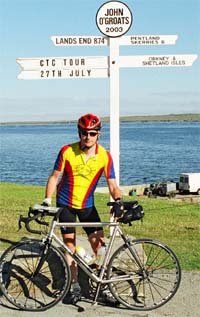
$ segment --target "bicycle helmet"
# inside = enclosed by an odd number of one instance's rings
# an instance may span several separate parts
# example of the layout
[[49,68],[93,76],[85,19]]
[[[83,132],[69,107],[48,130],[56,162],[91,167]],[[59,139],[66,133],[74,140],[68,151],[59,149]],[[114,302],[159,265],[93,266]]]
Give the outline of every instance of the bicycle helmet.
[[101,128],[101,122],[99,117],[92,114],[87,114],[82,116],[81,116],[78,121],[78,128],[79,132],[81,130],[100,130]]

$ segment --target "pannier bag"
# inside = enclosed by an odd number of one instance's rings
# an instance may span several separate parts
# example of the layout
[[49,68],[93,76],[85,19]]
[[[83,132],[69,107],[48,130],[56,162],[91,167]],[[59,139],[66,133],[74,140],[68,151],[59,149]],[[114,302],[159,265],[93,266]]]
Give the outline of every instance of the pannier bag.
[[129,223],[130,225],[132,221],[134,221],[142,219],[144,217],[144,213],[143,208],[140,204],[139,206],[137,201],[132,201],[134,202],[124,202],[124,210],[127,210],[124,214],[122,218],[119,219],[119,221],[125,224]]

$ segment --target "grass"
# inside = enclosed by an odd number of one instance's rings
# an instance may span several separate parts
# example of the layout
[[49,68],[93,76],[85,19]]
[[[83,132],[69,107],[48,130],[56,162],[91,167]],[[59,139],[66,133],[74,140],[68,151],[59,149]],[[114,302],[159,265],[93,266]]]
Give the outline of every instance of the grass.
[[[137,237],[149,237],[160,240],[170,246],[179,257],[182,269],[187,270],[200,270],[200,262],[199,264],[200,252],[199,248],[200,240],[200,205],[183,202],[178,202],[171,200],[167,200],[142,197],[137,197],[137,199],[144,209],[145,215],[143,222],[140,221],[134,222],[132,226],[124,225],[125,231],[130,235]],[[28,207],[41,202],[44,196],[44,187],[40,186],[22,185],[16,184],[2,183],[0,186],[0,209],[1,213],[0,224],[0,249],[4,249],[14,241],[18,240],[24,236],[35,236],[26,232],[24,228],[18,231],[18,219],[21,214],[27,216]],[[95,193],[95,199],[96,205],[103,221],[109,221],[109,210],[106,204],[109,200],[109,195],[105,194]],[[124,197],[124,200],[129,200],[131,197]],[[53,202],[55,203],[55,197]]]

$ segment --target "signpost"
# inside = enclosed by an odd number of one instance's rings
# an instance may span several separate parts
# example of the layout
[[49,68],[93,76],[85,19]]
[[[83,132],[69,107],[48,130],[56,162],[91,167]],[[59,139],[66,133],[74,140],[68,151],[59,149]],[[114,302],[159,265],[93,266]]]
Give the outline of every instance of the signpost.
[[18,58],[17,61],[22,69],[21,73],[18,75],[18,79],[71,79],[106,78],[110,78],[110,150],[114,161],[117,181],[119,185],[119,157],[120,149],[119,126],[119,72],[120,68],[135,67],[144,67],[148,68],[157,67],[190,67],[197,58],[196,54],[180,55],[145,55],[119,56],[119,49],[120,45],[138,46],[139,45],[145,46],[154,45],[175,45],[178,35],[125,35],[131,27],[133,19],[131,11],[126,4],[119,1],[108,1],[101,6],[97,12],[96,17],[96,23],[103,36],[52,36],[51,39],[56,46],[109,46],[109,56],[80,56],[25,58]]

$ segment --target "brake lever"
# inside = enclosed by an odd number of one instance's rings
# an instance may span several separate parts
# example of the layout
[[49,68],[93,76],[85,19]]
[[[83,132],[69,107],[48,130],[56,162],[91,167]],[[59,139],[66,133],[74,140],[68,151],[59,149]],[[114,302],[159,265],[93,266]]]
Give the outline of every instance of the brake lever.
[[18,221],[18,231],[20,231],[22,227],[21,222],[22,220],[20,219],[24,216],[20,215],[20,217]]
[[42,232],[43,231],[31,229],[29,225],[29,222],[37,219],[35,218],[38,216],[31,217],[33,218],[28,217],[24,217],[21,215],[20,214],[20,218],[18,222],[18,229],[19,227],[18,232],[22,227],[21,222],[24,222],[26,230],[29,232],[36,234],[41,234]]
[[[39,215],[38,210],[35,210],[30,207],[29,209],[28,216],[31,217],[38,215],[37,216]],[[40,219],[35,218],[34,220],[39,224],[41,225],[45,225],[48,226],[49,224],[48,222],[39,220]],[[44,211],[41,211],[40,213],[41,217],[43,217],[47,215],[48,215],[48,213]]]

